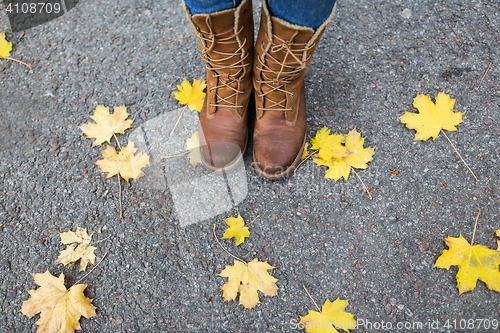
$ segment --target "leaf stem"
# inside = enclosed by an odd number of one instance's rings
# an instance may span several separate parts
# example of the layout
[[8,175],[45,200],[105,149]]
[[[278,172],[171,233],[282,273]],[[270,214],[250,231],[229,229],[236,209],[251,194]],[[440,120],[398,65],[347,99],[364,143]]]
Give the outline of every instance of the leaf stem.
[[452,26],[448,23],[448,25],[453,31],[460,42],[462,45],[463,43],[460,38],[458,34]]
[[120,218],[123,218],[122,211],[122,202],[121,191],[122,193],[121,187],[120,174],[117,175],[119,186],[119,200],[120,214]]
[[480,82],[477,88],[476,89],[476,90],[480,90],[479,89],[490,68],[492,64],[491,61],[487,69]]
[[106,240],[111,237],[111,234],[109,235],[105,238],[103,239],[90,244],[91,245],[93,245],[101,242],[105,240]]
[[315,301],[310,294],[306,288],[304,284],[303,287],[305,290],[307,294],[314,304],[318,310],[318,312],[322,313],[322,312]]
[[178,124],[185,110],[186,110],[187,104],[186,104],[181,112],[181,113],[178,118],[170,134],[170,136],[172,136],[174,132],[174,131]]
[[170,40],[162,43],[157,46],[161,46],[175,41],[189,38],[191,37],[191,35],[189,36],[181,37]]
[[121,152],[125,155],[125,154],[117,138],[115,133],[113,133],[113,135],[116,141]]
[[471,169],[462,157],[452,142],[443,130],[442,128],[441,131],[443,134],[447,139],[451,145],[462,161],[463,162],[474,177],[476,180],[477,181],[479,182],[479,180]]
[[240,261],[246,264],[247,264],[247,262],[239,258],[232,254],[222,246],[222,245],[218,239],[216,235],[215,230],[216,225],[214,223],[213,228],[213,233],[216,240],[219,246],[227,253],[235,259]]
[[[117,175],[119,186],[119,198],[120,214],[120,218],[123,218],[122,211],[122,196],[121,191],[122,193],[121,186],[120,178],[121,174],[119,172]],[[113,135],[115,139],[120,150],[124,156],[125,158],[125,154],[117,138],[115,133],[113,133]],[[116,162],[115,165],[116,167]]]
[[369,196],[370,200],[372,200],[373,199],[368,188],[366,186],[358,174],[352,166],[350,166],[351,169],[358,178],[364,187],[366,192]]
[[481,211],[480,207],[478,210],[478,213],[476,218],[475,225],[473,233],[473,235],[471,243],[471,247],[473,246],[474,242],[474,241],[476,230],[477,225],[479,216]]
[[308,155],[308,156],[299,163],[295,169],[294,172],[299,168],[299,166],[312,156],[316,154],[319,150],[320,149],[316,150],[312,152],[309,154]]
[[161,158],[166,158],[164,159],[170,158],[182,156],[190,152],[189,150],[180,154],[168,156],[161,156]]
[[248,226],[252,223],[258,218],[261,216],[259,215],[253,219],[250,223],[246,224],[246,226]]
[[110,251],[106,251],[106,252],[100,261],[94,266],[92,270],[91,270],[79,280],[75,283],[71,286],[73,287],[75,285],[76,285],[80,282],[95,270],[104,259],[108,253]]
[[20,63],[26,66],[31,70],[33,68],[29,65],[28,64],[16,59],[8,57],[3,57],[3,58],[18,62],[19,63]]

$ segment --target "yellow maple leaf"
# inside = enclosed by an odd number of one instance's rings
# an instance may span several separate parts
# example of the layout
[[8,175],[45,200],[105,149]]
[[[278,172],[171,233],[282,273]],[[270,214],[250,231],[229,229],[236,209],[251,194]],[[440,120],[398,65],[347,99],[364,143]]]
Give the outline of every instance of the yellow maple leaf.
[[222,238],[228,239],[235,238],[235,242],[236,246],[237,246],[244,242],[245,237],[250,237],[249,227],[245,227],[245,224],[243,219],[239,214],[238,217],[230,217],[226,219],[226,223],[230,226],[226,229]]
[[372,160],[375,153],[372,147],[363,148],[364,140],[358,132],[354,129],[347,134],[345,141],[345,147],[349,153],[340,159],[338,158],[333,158],[331,162],[323,164],[329,166],[324,178],[334,179],[336,181],[342,177],[347,180],[350,174],[351,167],[359,169],[365,169],[369,166],[366,164]]
[[93,145],[100,145],[105,142],[110,143],[113,134],[122,134],[130,127],[134,120],[126,120],[128,117],[127,109],[124,105],[114,108],[114,114],[109,114],[109,108],[102,105],[98,105],[95,110],[93,115],[91,117],[95,122],[95,124],[90,122],[79,127],[88,138],[95,138]]
[[328,144],[330,133],[330,129],[328,129],[325,125],[323,128],[317,131],[315,136],[310,139],[311,143],[311,149],[313,150],[317,150],[321,148],[324,148],[328,146]]
[[405,124],[410,129],[415,129],[416,132],[414,140],[420,140],[425,141],[431,137],[435,140],[441,130],[455,131],[457,130],[455,126],[463,122],[461,112],[453,112],[455,100],[443,92],[439,92],[436,98],[436,102],[434,104],[429,96],[421,94],[416,96],[412,105],[419,110],[418,114],[407,112],[399,118],[401,122]]
[[61,243],[68,245],[66,249],[60,252],[56,262],[67,265],[81,259],[79,270],[83,272],[86,268],[88,263],[94,264],[96,256],[95,257],[94,251],[96,248],[90,245],[92,235],[88,235],[87,230],[77,227],[76,232],[68,231],[69,232],[60,233]]
[[10,57],[9,56],[12,49],[12,43],[7,41],[5,37],[5,31],[0,33],[0,58]]
[[328,161],[335,157],[336,158],[341,158],[348,155],[348,152],[344,145],[341,144],[345,142],[345,135],[340,134],[336,133],[334,134],[330,134],[330,130],[326,126],[321,129],[317,131],[315,136],[310,138],[311,144],[311,150],[318,150],[318,157],[324,161]]
[[345,181],[346,180],[347,180],[350,174],[351,168],[347,162],[340,160],[335,160],[333,161],[327,165],[329,167],[325,174],[324,178],[333,179],[336,181],[343,177]]
[[356,321],[353,314],[344,311],[348,304],[348,300],[344,300],[338,299],[331,303],[328,298],[322,307],[321,312],[308,310],[308,315],[304,316],[301,316],[301,322],[307,333],[338,333],[337,329],[341,329],[347,332],[351,329],[356,329]]
[[[348,150],[343,144],[345,141],[345,135],[340,134],[336,133],[334,134],[330,134],[330,130],[326,126],[321,129],[317,131],[315,136],[310,139],[312,145],[310,149],[317,151],[317,154],[313,158],[313,162],[320,166],[328,166],[332,167],[334,160],[340,160],[349,154]],[[309,155],[303,154],[302,159],[304,159]],[[336,170],[338,166],[334,166],[331,170]]]
[[199,139],[199,131],[193,132],[191,137],[187,139],[186,144],[186,149],[191,151],[188,155],[188,159],[189,159],[191,165],[195,168],[198,163],[201,163],[201,157],[199,147],[200,146]]
[[335,134],[329,136],[328,142],[328,146],[319,149],[318,153],[318,157],[325,161],[329,161],[334,158],[339,159],[344,158],[342,157],[348,156],[349,152],[347,148],[342,144],[345,140],[345,136],[340,134],[335,133]]
[[345,146],[349,152],[349,154],[341,159],[353,167],[359,169],[365,169],[368,167],[367,163],[373,160],[374,150],[372,147],[363,148],[364,142],[364,138],[361,138],[361,135],[354,129],[348,133],[345,143]]
[[115,148],[109,145],[107,147],[102,153],[103,159],[94,163],[100,167],[102,173],[108,172],[107,179],[117,174],[119,175],[128,182],[129,178],[137,179],[145,175],[141,169],[149,164],[149,155],[142,153],[135,154],[137,149],[132,141],[129,141],[127,146],[117,154]]
[[177,85],[178,91],[174,93],[174,97],[178,100],[180,104],[187,104],[191,111],[196,110],[200,112],[202,108],[205,96],[204,90],[206,86],[205,80],[199,79],[201,80],[194,79],[192,87],[190,84],[185,78],[181,85]]
[[31,318],[40,312],[40,318],[35,324],[39,326],[36,333],[72,333],[76,330],[81,330],[79,321],[82,316],[88,319],[96,316],[95,309],[97,308],[91,304],[92,300],[84,296],[83,292],[87,285],[83,284],[74,285],[68,291],[64,285],[64,277],[63,273],[57,278],[47,271],[42,274],[33,274],[34,282],[41,287],[36,290],[29,290],[31,297],[26,301],[24,301],[20,312]]
[[276,296],[278,288],[276,284],[278,280],[269,274],[267,271],[274,268],[266,262],[259,262],[256,257],[249,264],[235,259],[233,266],[227,266],[218,276],[226,277],[230,280],[222,286],[224,301],[235,300],[239,291],[239,304],[243,305],[246,309],[253,309],[259,302],[258,290],[265,296]]
[[489,289],[500,292],[500,273],[499,269],[500,261],[500,251],[493,250],[483,245],[470,245],[467,240],[461,234],[459,238],[449,237],[445,239],[446,245],[450,248],[447,250],[443,250],[442,254],[436,261],[434,267],[448,269],[452,266],[458,266],[459,270],[456,276],[459,294],[469,291],[474,290],[478,279],[486,283]]

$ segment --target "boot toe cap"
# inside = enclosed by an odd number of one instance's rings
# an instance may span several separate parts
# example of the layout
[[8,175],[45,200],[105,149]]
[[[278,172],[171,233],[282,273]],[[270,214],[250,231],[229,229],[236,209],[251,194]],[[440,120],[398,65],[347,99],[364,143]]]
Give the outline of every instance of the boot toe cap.
[[207,142],[207,144],[200,147],[200,155],[201,155],[203,164],[209,169],[213,171],[217,171],[223,169],[229,169],[227,170],[234,168],[238,161],[242,160],[242,151],[239,145],[233,143],[227,142]]
[[255,167],[262,176],[272,179],[276,179],[284,177],[291,173],[300,160],[300,156],[302,153],[302,148],[299,151],[295,150],[280,149],[274,150],[269,150],[263,149],[262,151],[254,148],[254,159]]

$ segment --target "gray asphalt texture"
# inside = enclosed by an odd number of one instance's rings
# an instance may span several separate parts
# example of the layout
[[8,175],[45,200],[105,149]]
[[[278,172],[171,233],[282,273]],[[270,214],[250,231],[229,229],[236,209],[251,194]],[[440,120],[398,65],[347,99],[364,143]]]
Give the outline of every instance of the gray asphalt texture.
[[[14,61],[0,59],[0,102],[0,332],[35,332],[37,316],[30,319],[18,312],[30,289],[37,288],[30,273],[65,274],[68,287],[83,276],[75,266],[66,269],[54,261],[63,248],[58,233],[85,226],[97,241],[111,235],[109,239],[96,245],[97,260],[110,251],[99,267],[83,281],[87,284],[86,294],[97,308],[97,318],[80,320],[83,332],[295,332],[290,323],[315,308],[303,289],[304,284],[319,305],[336,298],[349,299],[347,311],[372,322],[423,322],[424,328],[412,332],[486,332],[485,327],[466,330],[442,328],[446,320],[500,319],[499,296],[479,281],[475,290],[459,296],[455,278],[457,267],[447,270],[432,267],[443,249],[446,236],[472,238],[477,210],[481,209],[474,243],[496,248],[494,232],[500,227],[499,134],[499,92],[500,14],[498,2],[471,0],[420,1],[340,0],[335,18],[326,30],[306,74],[309,136],[324,125],[343,134],[355,127],[377,152],[368,169],[357,171],[374,195],[370,201],[354,174],[346,182],[323,179],[325,170],[308,161],[290,178],[274,182],[260,178],[251,165],[251,146],[245,157],[249,191],[247,198],[232,210],[203,222],[180,228],[169,190],[145,190],[136,185],[144,178],[123,187],[124,220],[118,216],[118,183],[116,178],[106,179],[95,164],[105,146],[94,148],[77,127],[88,121],[98,103],[113,106],[125,104],[135,121],[131,131],[147,121],[179,106],[173,94],[181,80],[205,77],[195,38],[179,1],[126,0],[117,2],[85,0],[59,19],[21,33],[7,34],[15,46],[11,56],[31,64],[33,71]],[[221,287],[227,280],[216,275],[234,260],[217,245],[212,233],[213,223],[220,238],[225,228],[224,218],[240,213],[247,222],[260,215],[250,227],[251,237],[236,249],[233,240],[221,241],[232,253],[249,261],[255,257],[276,267],[270,273],[278,279],[278,297],[266,298],[251,311],[233,302],[223,302]],[[456,99],[455,111],[465,112],[463,123],[449,136],[481,181],[476,183],[442,134],[433,142],[413,142],[414,133],[397,120],[406,111],[415,112],[411,102],[418,92],[435,96],[442,90]],[[10,28],[3,8],[0,15],[0,31]],[[163,41],[190,35],[194,37],[159,46]],[[492,65],[479,90],[476,89],[491,61]],[[254,1],[255,19],[260,15],[260,3]],[[359,327],[360,332],[385,331]],[[439,320],[437,330],[427,326]]]

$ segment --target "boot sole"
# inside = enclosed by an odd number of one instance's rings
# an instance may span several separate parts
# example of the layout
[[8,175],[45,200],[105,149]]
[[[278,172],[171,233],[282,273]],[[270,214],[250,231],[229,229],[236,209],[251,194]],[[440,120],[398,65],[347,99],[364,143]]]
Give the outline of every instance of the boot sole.
[[266,178],[270,180],[276,180],[284,178],[288,176],[292,173],[293,173],[296,167],[299,163],[304,150],[305,145],[307,136],[307,133],[305,133],[302,146],[299,152],[294,161],[287,169],[280,173],[275,174],[271,174],[267,173],[259,168],[257,163],[256,161],[255,154],[253,154],[254,166],[260,176]]

